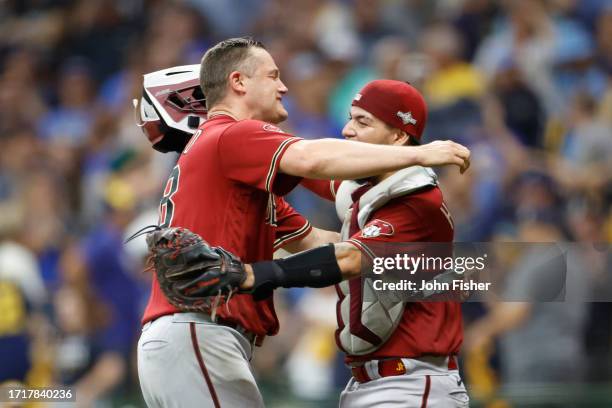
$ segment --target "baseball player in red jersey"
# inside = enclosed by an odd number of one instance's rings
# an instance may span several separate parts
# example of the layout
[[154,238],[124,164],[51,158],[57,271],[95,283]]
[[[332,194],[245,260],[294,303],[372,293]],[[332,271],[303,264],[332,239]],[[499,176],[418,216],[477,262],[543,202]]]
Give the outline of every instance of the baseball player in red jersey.
[[[380,406],[393,407],[467,407],[469,399],[458,372],[456,359],[462,340],[462,323],[461,308],[459,302],[408,302],[401,313],[388,313],[394,306],[386,305],[387,313],[354,306],[356,302],[361,303],[368,286],[363,286],[360,278],[338,284],[337,291],[339,296],[338,309],[343,310],[348,304],[349,314],[338,313],[337,345],[347,354],[346,361],[352,368],[353,377],[342,394],[340,406],[353,408]],[[404,242],[453,242],[453,223],[438,186],[435,174],[426,168],[415,167],[371,179],[372,186],[365,186],[352,182],[345,182],[338,188],[338,194],[350,194],[353,202],[345,217],[343,237],[364,252],[381,243]],[[350,120],[343,130],[345,138],[371,143],[400,144],[420,140],[426,121],[426,105],[418,91],[409,85],[395,81],[372,81],[359,92],[360,96],[353,101]],[[380,319],[388,319],[388,325],[381,328]],[[339,211],[345,208],[338,202]],[[388,202],[381,203],[381,195]]]
[[[410,168],[370,178],[366,181],[322,182],[306,181],[307,186],[326,198],[335,199],[338,213],[343,222],[342,242],[334,245],[335,256],[343,281],[336,286],[339,298],[338,303],[336,341],[339,348],[344,351],[353,376],[341,396],[340,407],[468,407],[469,398],[459,375],[456,358],[463,338],[461,310],[459,302],[383,302],[370,282],[364,282],[359,275],[362,255],[374,257],[378,250],[371,249],[385,243],[428,242],[453,242],[453,221],[445,204],[434,173],[428,168],[415,166]],[[353,101],[350,120],[342,131],[346,138],[368,143],[402,145],[420,141],[427,115],[425,102],[419,92],[408,84],[396,81],[378,80],[371,82],[362,89]],[[252,273],[244,288],[258,287],[266,262],[252,265]],[[309,263],[306,253],[292,256],[293,264]]]
[[[288,193],[303,177],[351,179],[367,177],[419,164],[426,165],[456,164],[464,170],[469,164],[469,150],[448,140],[418,147],[379,146],[336,140],[306,141],[283,132],[273,125],[284,120],[288,114],[280,102],[287,89],[282,82],[274,61],[261,44],[247,39],[232,39],[221,42],[206,52],[202,61],[200,79],[209,117],[197,130],[183,151],[167,182],[160,205],[160,226],[183,226],[201,235],[211,244],[223,247],[249,262],[271,259],[278,221],[277,197]],[[263,406],[262,398],[254,379],[249,362],[253,344],[279,331],[271,293],[260,291],[256,297],[249,294],[236,295],[227,304],[219,306],[216,320],[202,313],[182,313],[167,302],[154,278],[151,296],[143,317],[143,329],[138,348],[139,379],[145,400],[149,406],[189,407],[194,406],[226,407]],[[153,91],[149,97],[175,96],[172,88],[164,87]],[[181,110],[185,101],[172,100]]]
[[[145,75],[143,99],[135,101],[139,126],[145,129],[145,133],[155,149],[161,152],[181,152],[194,133],[199,123],[206,120],[206,109],[203,103],[203,97],[199,83],[199,72],[200,68],[199,64],[170,68]],[[281,197],[275,196],[274,201],[276,226],[274,232],[273,250],[281,248],[293,252],[312,247],[324,242],[338,242],[339,233],[314,228]],[[148,338],[141,341],[142,360],[164,356],[164,352],[155,350],[169,344],[169,339],[149,332]],[[142,381],[143,391],[145,386],[163,388],[168,385],[167,379],[162,376],[157,377],[157,370],[143,367],[139,371],[140,375],[149,377],[147,382]],[[161,203],[160,221],[165,224],[167,216],[173,212],[173,202],[166,201],[166,197],[172,190],[173,176],[167,183]],[[147,397],[147,404],[152,405],[174,406],[172,401],[162,400],[157,397],[157,401],[151,402]],[[149,330],[151,324],[145,324],[145,331]],[[198,379],[203,373],[196,373]],[[159,89],[166,90],[160,94]],[[196,321],[202,320],[199,316]]]

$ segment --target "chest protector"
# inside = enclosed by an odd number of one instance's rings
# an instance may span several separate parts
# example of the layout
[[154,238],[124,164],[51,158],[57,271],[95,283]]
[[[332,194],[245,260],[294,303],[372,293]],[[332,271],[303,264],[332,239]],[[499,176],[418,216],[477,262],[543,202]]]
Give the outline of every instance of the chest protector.
[[[378,291],[374,290],[372,279],[360,277],[349,281],[344,281],[337,285],[340,297],[339,301],[340,311],[337,337],[340,347],[347,353],[351,355],[362,355],[374,352],[386,342],[400,322],[405,306],[405,302],[392,300],[389,296],[380,297]],[[367,224],[373,212],[383,206],[392,199],[408,194],[429,186],[437,186],[437,176],[431,169],[418,166],[414,166],[399,171],[373,187],[359,199],[359,212],[357,216],[358,225],[360,230]],[[351,194],[362,185],[355,181],[343,181],[338,190],[336,196],[336,210],[340,219],[343,223],[341,234],[343,240],[349,239],[350,225],[353,211]],[[360,308],[351,308],[351,299],[362,298]],[[359,313],[359,317],[354,316],[350,313]]]

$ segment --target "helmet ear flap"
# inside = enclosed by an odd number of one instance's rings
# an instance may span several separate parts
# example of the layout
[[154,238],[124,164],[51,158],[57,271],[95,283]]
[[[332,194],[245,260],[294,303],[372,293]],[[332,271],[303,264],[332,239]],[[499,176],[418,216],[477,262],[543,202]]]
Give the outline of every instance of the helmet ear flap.
[[185,132],[168,127],[165,123],[161,122],[159,126],[163,137],[156,143],[154,143],[152,147],[156,150],[163,153],[172,152],[181,153],[193,135]]

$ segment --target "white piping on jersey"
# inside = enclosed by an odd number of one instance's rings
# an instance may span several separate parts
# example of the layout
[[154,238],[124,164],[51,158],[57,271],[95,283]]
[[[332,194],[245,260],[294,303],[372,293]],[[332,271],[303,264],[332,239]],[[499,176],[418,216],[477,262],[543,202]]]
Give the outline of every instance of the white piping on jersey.
[[278,161],[285,149],[287,145],[292,142],[301,139],[294,137],[290,137],[292,138],[288,138],[281,143],[273,155],[268,172],[265,183],[265,188],[267,192],[272,192],[272,181],[274,177],[275,171],[278,166],[277,160]]
[[307,221],[301,228],[293,232],[286,235],[275,240],[273,245],[275,252],[280,247],[286,243],[286,241],[291,240],[298,237],[303,234],[311,228],[311,224]]

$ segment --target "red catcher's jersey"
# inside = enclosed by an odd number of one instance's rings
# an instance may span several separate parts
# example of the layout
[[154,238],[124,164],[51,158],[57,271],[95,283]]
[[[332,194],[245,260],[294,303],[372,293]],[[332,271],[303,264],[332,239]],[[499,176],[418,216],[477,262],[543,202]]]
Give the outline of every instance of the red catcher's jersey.
[[[453,242],[453,223],[439,187],[432,188],[393,199],[373,213],[364,228],[353,235],[349,241],[364,251],[368,246],[388,242]],[[458,353],[463,339],[461,305],[457,302],[433,302],[410,302],[406,304],[405,310],[398,326],[388,340],[378,349],[370,354],[358,356],[347,355],[346,362],[361,361],[391,357],[417,357],[427,355],[450,355]],[[371,225],[379,226],[381,232],[378,236],[372,237],[361,232]],[[338,323],[341,328],[346,324],[338,313]],[[358,294],[353,292],[354,286],[361,287],[362,284],[351,286],[351,299]]]
[[[220,246],[240,257],[242,261],[249,263],[272,259],[274,243],[280,246],[302,237],[310,231],[310,225],[279,197],[286,194],[300,182],[300,178],[278,173],[279,163],[288,146],[300,140],[267,123],[255,120],[237,121],[227,115],[219,115],[208,120],[198,129],[182,153],[167,182],[160,205],[160,226],[183,226],[197,233],[213,246]],[[251,295],[235,295],[227,306],[218,307],[217,313],[220,317],[239,324],[258,335],[274,335],[278,330],[278,321],[275,312],[272,297],[259,301],[254,301]],[[179,311],[167,302],[154,276],[150,299],[143,316],[142,323]]]

